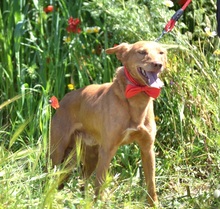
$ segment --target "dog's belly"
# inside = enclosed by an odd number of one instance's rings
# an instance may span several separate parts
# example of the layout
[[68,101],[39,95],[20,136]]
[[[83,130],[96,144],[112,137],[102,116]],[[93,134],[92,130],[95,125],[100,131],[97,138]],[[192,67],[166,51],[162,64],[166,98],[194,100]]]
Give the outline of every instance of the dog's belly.
[[98,141],[96,139],[96,137],[95,137],[91,134],[86,133],[88,132],[82,131],[77,131],[77,135],[85,144],[89,146],[93,146],[98,144]]

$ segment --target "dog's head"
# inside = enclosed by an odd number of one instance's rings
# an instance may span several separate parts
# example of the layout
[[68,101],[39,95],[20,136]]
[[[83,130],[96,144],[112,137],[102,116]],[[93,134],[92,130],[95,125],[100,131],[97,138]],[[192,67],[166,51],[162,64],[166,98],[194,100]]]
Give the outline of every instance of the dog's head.
[[119,45],[112,48],[107,49],[106,52],[107,54],[111,54],[115,53],[117,57],[128,70],[134,79],[141,85],[147,85],[160,88],[163,84],[158,77],[159,73],[160,73],[165,69],[167,60],[167,53],[165,49],[159,44],[155,42],[140,41],[132,44],[123,43]]

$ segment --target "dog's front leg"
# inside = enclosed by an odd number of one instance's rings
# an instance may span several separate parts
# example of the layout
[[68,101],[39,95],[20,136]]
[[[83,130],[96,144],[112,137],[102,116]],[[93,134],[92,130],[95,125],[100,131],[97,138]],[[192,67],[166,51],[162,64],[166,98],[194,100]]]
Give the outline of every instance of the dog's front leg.
[[148,201],[151,206],[157,204],[157,199],[155,181],[155,160],[154,145],[154,141],[150,136],[147,140],[146,138],[144,139],[138,140],[138,143],[140,147],[141,151],[141,155],[145,179],[147,185],[148,191]]
[[115,147],[112,149],[100,147],[99,154],[99,158],[96,170],[96,180],[95,185],[96,189],[95,190],[96,200],[98,196],[99,197],[102,198],[102,194],[101,187],[103,183],[104,183],[106,179],[106,175],[111,161],[117,150],[117,148]]
[[153,145],[152,148],[149,149],[149,148],[145,150],[141,150],[141,154],[143,166],[145,178],[148,189],[148,195],[149,193],[148,201],[150,205],[154,205],[158,200],[157,199],[156,191],[155,180],[155,154],[153,149]]

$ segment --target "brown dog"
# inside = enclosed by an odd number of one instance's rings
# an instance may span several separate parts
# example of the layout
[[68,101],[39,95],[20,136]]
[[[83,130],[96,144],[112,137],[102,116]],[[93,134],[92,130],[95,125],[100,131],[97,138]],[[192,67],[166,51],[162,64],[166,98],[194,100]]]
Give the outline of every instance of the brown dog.
[[123,63],[123,67],[118,68],[113,82],[100,85],[92,85],[70,92],[61,100],[59,108],[52,119],[51,132],[51,158],[54,165],[60,164],[72,149],[76,149],[76,137],[81,137],[84,148],[82,159],[84,177],[88,178],[96,168],[96,195],[100,195],[100,188],[105,179],[110,163],[119,146],[133,142],[137,142],[140,147],[144,173],[149,195],[149,202],[152,206],[157,200],[155,184],[155,163],[154,144],[156,132],[156,126],[154,118],[153,105],[153,101],[159,94],[162,83],[157,76],[165,68],[166,62],[166,50],[161,47],[158,43],[142,41],[132,44],[123,43],[115,47],[106,50],[107,55],[115,53],[118,59]]

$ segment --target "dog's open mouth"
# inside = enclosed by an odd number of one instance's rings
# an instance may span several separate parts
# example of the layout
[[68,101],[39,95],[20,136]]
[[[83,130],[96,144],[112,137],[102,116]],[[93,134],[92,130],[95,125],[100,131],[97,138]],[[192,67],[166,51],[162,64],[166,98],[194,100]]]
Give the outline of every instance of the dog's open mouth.
[[152,71],[150,72],[146,71],[140,67],[138,67],[138,71],[144,79],[147,84],[152,87],[159,88],[163,87],[164,84],[163,83],[158,77],[159,72],[152,72]]

